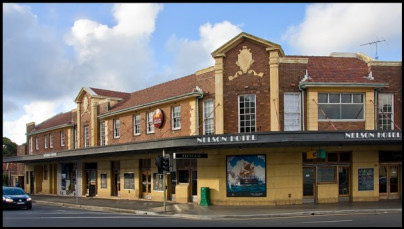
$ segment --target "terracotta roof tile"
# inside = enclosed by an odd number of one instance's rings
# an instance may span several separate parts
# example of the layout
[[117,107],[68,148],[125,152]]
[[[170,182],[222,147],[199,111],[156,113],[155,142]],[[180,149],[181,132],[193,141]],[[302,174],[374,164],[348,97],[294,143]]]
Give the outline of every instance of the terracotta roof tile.
[[130,97],[130,93],[114,91],[102,89],[94,88],[90,87],[90,89],[94,91],[97,95],[101,96],[110,97],[122,98],[126,98]]
[[149,103],[181,95],[192,92],[197,85],[196,79],[196,75],[192,74],[187,76],[170,81],[154,86],[141,90],[131,93],[129,98],[122,101],[113,106],[108,113],[111,112],[117,111],[131,107],[135,106]]
[[30,132],[34,132],[39,131],[44,129],[61,125],[66,124],[73,123],[74,116],[76,116],[76,112],[68,111],[70,112],[63,113],[56,115],[45,121],[35,126],[35,128]]

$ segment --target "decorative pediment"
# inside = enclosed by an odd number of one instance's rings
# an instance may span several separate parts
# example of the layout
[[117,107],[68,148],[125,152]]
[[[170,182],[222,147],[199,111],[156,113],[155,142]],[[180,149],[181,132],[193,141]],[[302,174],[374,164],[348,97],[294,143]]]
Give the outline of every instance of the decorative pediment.
[[257,76],[261,77],[265,74],[263,72],[259,73],[251,69],[250,70],[251,66],[254,62],[251,51],[246,47],[248,46],[243,46],[243,47],[238,55],[238,60],[236,63],[236,65],[240,67],[240,71],[237,71],[234,76],[228,76],[229,80],[233,80],[233,79],[238,77],[239,75],[248,73],[249,74],[254,74],[252,75]]
[[275,43],[259,38],[247,33],[243,32],[238,35],[217,49],[211,53],[211,54],[213,58],[223,56],[225,56],[226,52],[228,51],[238,44],[244,40],[248,40],[258,44],[266,48],[275,49],[279,50],[279,55],[280,57],[285,56],[281,46]]

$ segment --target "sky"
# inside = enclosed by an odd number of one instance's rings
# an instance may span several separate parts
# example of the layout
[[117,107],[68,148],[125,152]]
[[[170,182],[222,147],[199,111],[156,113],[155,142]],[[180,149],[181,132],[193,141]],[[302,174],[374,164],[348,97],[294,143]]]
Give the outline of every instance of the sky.
[[[328,56],[333,52],[343,52],[362,53],[373,58],[377,56],[379,61],[402,61],[402,3],[219,3],[39,3],[3,3],[3,137],[7,137],[19,145],[26,142],[26,124],[32,122],[39,124],[57,114],[69,111],[77,107],[74,100],[83,87],[91,87],[126,92],[132,92],[195,73],[196,71],[215,65],[211,53],[241,32],[245,32],[280,45],[286,55]],[[381,42],[367,44],[376,41]]]

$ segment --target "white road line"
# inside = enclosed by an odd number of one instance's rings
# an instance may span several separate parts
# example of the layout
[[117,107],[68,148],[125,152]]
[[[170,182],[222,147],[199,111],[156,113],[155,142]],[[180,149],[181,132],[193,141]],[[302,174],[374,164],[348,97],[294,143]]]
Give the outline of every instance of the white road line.
[[336,223],[343,222],[354,221],[352,220],[335,220],[331,221],[317,221],[303,222],[301,223]]
[[59,216],[57,217],[4,217],[3,219],[42,219],[95,219],[118,218],[126,219],[135,218],[148,218],[146,219],[155,218],[167,218],[163,216],[160,217],[152,216],[147,217],[143,216],[111,216],[103,217],[99,216],[87,217],[86,216],[80,217],[65,217]]

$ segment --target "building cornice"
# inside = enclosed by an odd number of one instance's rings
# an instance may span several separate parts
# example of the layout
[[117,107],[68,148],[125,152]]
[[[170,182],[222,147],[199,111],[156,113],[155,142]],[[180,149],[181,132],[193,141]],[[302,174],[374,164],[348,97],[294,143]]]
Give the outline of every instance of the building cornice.
[[340,87],[359,88],[366,87],[373,88],[377,88],[375,89],[382,88],[388,86],[388,83],[350,83],[340,82],[342,83],[334,82],[300,82],[299,84],[299,88],[303,88],[316,87]]

